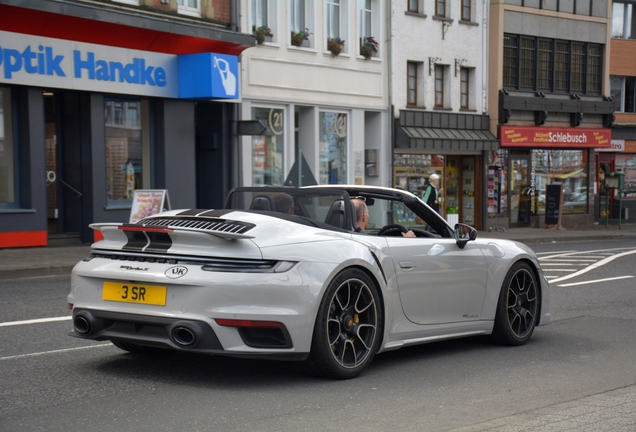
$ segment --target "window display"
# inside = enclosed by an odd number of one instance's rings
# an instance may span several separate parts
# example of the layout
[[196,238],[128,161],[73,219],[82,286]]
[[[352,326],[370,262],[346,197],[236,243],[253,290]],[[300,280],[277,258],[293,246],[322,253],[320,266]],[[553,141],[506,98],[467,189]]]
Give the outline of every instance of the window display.
[[6,205],[14,203],[15,199],[15,184],[14,161],[14,142],[12,134],[11,103],[11,94],[9,88],[0,88],[0,205]]
[[545,205],[546,187],[552,183],[563,183],[563,213],[587,213],[588,209],[588,152],[583,150],[550,150],[542,149],[532,151],[532,162],[535,175],[535,189],[534,193],[535,205],[535,214],[545,214]]
[[320,161],[319,184],[347,184],[347,172],[348,130],[348,119],[346,113],[324,112],[320,112],[319,118],[320,130]]
[[284,110],[272,108],[252,108],[252,118],[255,120],[263,120],[267,125],[272,135],[264,136],[256,136],[252,137],[252,184],[255,186],[283,186],[284,180],[284,143],[285,139],[284,128]]

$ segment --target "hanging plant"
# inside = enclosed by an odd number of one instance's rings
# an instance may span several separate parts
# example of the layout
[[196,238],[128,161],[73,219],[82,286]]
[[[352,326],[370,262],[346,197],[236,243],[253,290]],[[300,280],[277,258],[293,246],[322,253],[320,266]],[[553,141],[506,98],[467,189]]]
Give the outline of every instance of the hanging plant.
[[337,38],[329,38],[327,42],[327,49],[334,55],[332,56],[337,56],[341,53],[343,48],[346,42],[339,37],[335,37]]
[[294,46],[300,47],[302,46],[304,41],[309,40],[309,36],[312,34],[307,29],[296,32],[291,31],[291,44]]
[[261,44],[264,43],[266,37],[273,37],[273,33],[272,35],[271,30],[268,26],[264,25],[257,28],[253,25],[253,33],[256,38],[257,44]]
[[360,48],[360,54],[367,60],[371,58],[378,50],[379,44],[372,36],[370,36],[363,39],[364,41]]

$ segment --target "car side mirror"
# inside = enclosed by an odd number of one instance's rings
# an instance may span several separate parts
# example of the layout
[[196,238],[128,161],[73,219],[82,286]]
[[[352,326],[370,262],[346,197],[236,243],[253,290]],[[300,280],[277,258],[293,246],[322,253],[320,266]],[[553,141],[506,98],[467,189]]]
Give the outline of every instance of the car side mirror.
[[472,227],[465,224],[457,223],[454,228],[456,243],[460,249],[463,249],[469,241],[474,241],[477,237],[477,231]]

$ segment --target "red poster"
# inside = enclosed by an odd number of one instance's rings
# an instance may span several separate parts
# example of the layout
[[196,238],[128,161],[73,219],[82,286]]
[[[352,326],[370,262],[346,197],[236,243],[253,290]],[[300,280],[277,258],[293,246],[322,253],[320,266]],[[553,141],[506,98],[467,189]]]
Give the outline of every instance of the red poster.
[[611,137],[611,129],[558,128],[513,126],[500,126],[500,141],[502,147],[522,147],[545,148],[606,148],[610,147]]

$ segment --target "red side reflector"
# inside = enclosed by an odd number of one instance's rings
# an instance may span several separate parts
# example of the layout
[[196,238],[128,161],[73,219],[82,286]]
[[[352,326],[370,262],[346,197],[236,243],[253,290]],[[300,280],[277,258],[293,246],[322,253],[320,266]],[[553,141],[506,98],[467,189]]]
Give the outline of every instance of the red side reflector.
[[279,322],[265,321],[242,320],[224,319],[215,319],[216,323],[222,326],[237,327],[267,328],[284,328],[284,324]]
[[122,225],[118,227],[119,230],[130,231],[139,231],[152,232],[171,233],[175,231],[173,229],[163,228],[148,227],[140,226],[130,226]]

